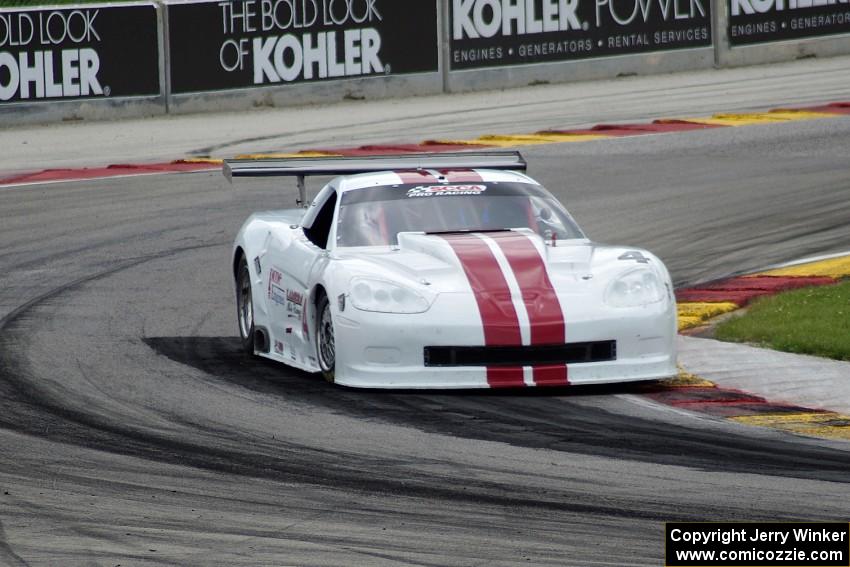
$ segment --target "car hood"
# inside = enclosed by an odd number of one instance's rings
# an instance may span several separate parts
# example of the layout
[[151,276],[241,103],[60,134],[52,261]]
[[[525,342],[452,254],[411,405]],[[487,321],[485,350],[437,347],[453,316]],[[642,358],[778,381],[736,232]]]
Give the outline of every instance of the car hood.
[[[617,261],[627,251],[633,252],[637,249],[598,245],[585,240],[559,241],[555,246],[546,244],[540,236],[528,230],[437,235],[417,233],[400,233],[398,247],[348,249],[336,254],[345,263],[351,276],[364,276],[398,282],[435,293],[469,293],[472,285],[478,292],[502,287],[497,283],[480,277],[497,263],[502,272],[517,277],[517,271],[531,276],[525,280],[542,281],[539,277],[544,272],[559,295],[587,294],[620,273],[634,268],[635,262]],[[524,285],[523,292],[535,292]],[[649,259],[654,260],[649,253],[642,251]]]

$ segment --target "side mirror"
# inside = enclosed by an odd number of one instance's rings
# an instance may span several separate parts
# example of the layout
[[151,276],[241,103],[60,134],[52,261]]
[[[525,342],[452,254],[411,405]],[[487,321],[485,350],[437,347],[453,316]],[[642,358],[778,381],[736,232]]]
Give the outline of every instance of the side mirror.
[[539,210],[539,216],[542,220],[547,221],[552,218],[552,213],[550,209],[545,207]]

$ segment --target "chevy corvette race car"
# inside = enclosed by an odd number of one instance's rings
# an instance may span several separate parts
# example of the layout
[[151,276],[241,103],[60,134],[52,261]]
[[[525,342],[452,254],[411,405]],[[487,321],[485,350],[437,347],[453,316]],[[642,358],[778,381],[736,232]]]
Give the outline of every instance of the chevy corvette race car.
[[662,261],[643,249],[599,245],[588,240],[559,201],[524,173],[526,163],[518,152],[392,155],[372,158],[309,158],[285,160],[227,160],[224,167],[225,176],[296,176],[301,204],[306,202],[305,176],[341,174],[325,186],[308,207],[252,214],[235,238],[232,262],[240,337],[245,351],[310,372],[320,372],[329,380],[347,386],[381,388],[466,388],[552,386],[658,379],[675,375],[676,310],[670,277]]

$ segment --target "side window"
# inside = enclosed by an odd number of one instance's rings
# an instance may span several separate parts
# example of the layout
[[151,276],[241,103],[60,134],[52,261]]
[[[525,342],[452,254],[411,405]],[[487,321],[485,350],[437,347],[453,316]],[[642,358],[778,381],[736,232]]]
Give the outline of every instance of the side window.
[[310,226],[304,228],[305,234],[309,240],[322,249],[326,249],[330,231],[332,226],[334,211],[337,199],[337,193],[334,191],[328,198],[318,211]]

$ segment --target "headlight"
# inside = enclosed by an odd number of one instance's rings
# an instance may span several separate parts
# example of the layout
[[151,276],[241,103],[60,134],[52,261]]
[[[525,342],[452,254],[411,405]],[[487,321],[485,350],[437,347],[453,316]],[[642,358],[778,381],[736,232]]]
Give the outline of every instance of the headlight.
[[359,310],[386,313],[396,313],[405,314],[426,312],[431,305],[423,295],[412,289],[390,282],[368,278],[352,278],[350,296],[353,306]]
[[604,297],[605,303],[612,307],[636,307],[658,302],[664,298],[664,287],[656,274],[648,269],[641,268],[629,271],[615,279],[607,288]]

